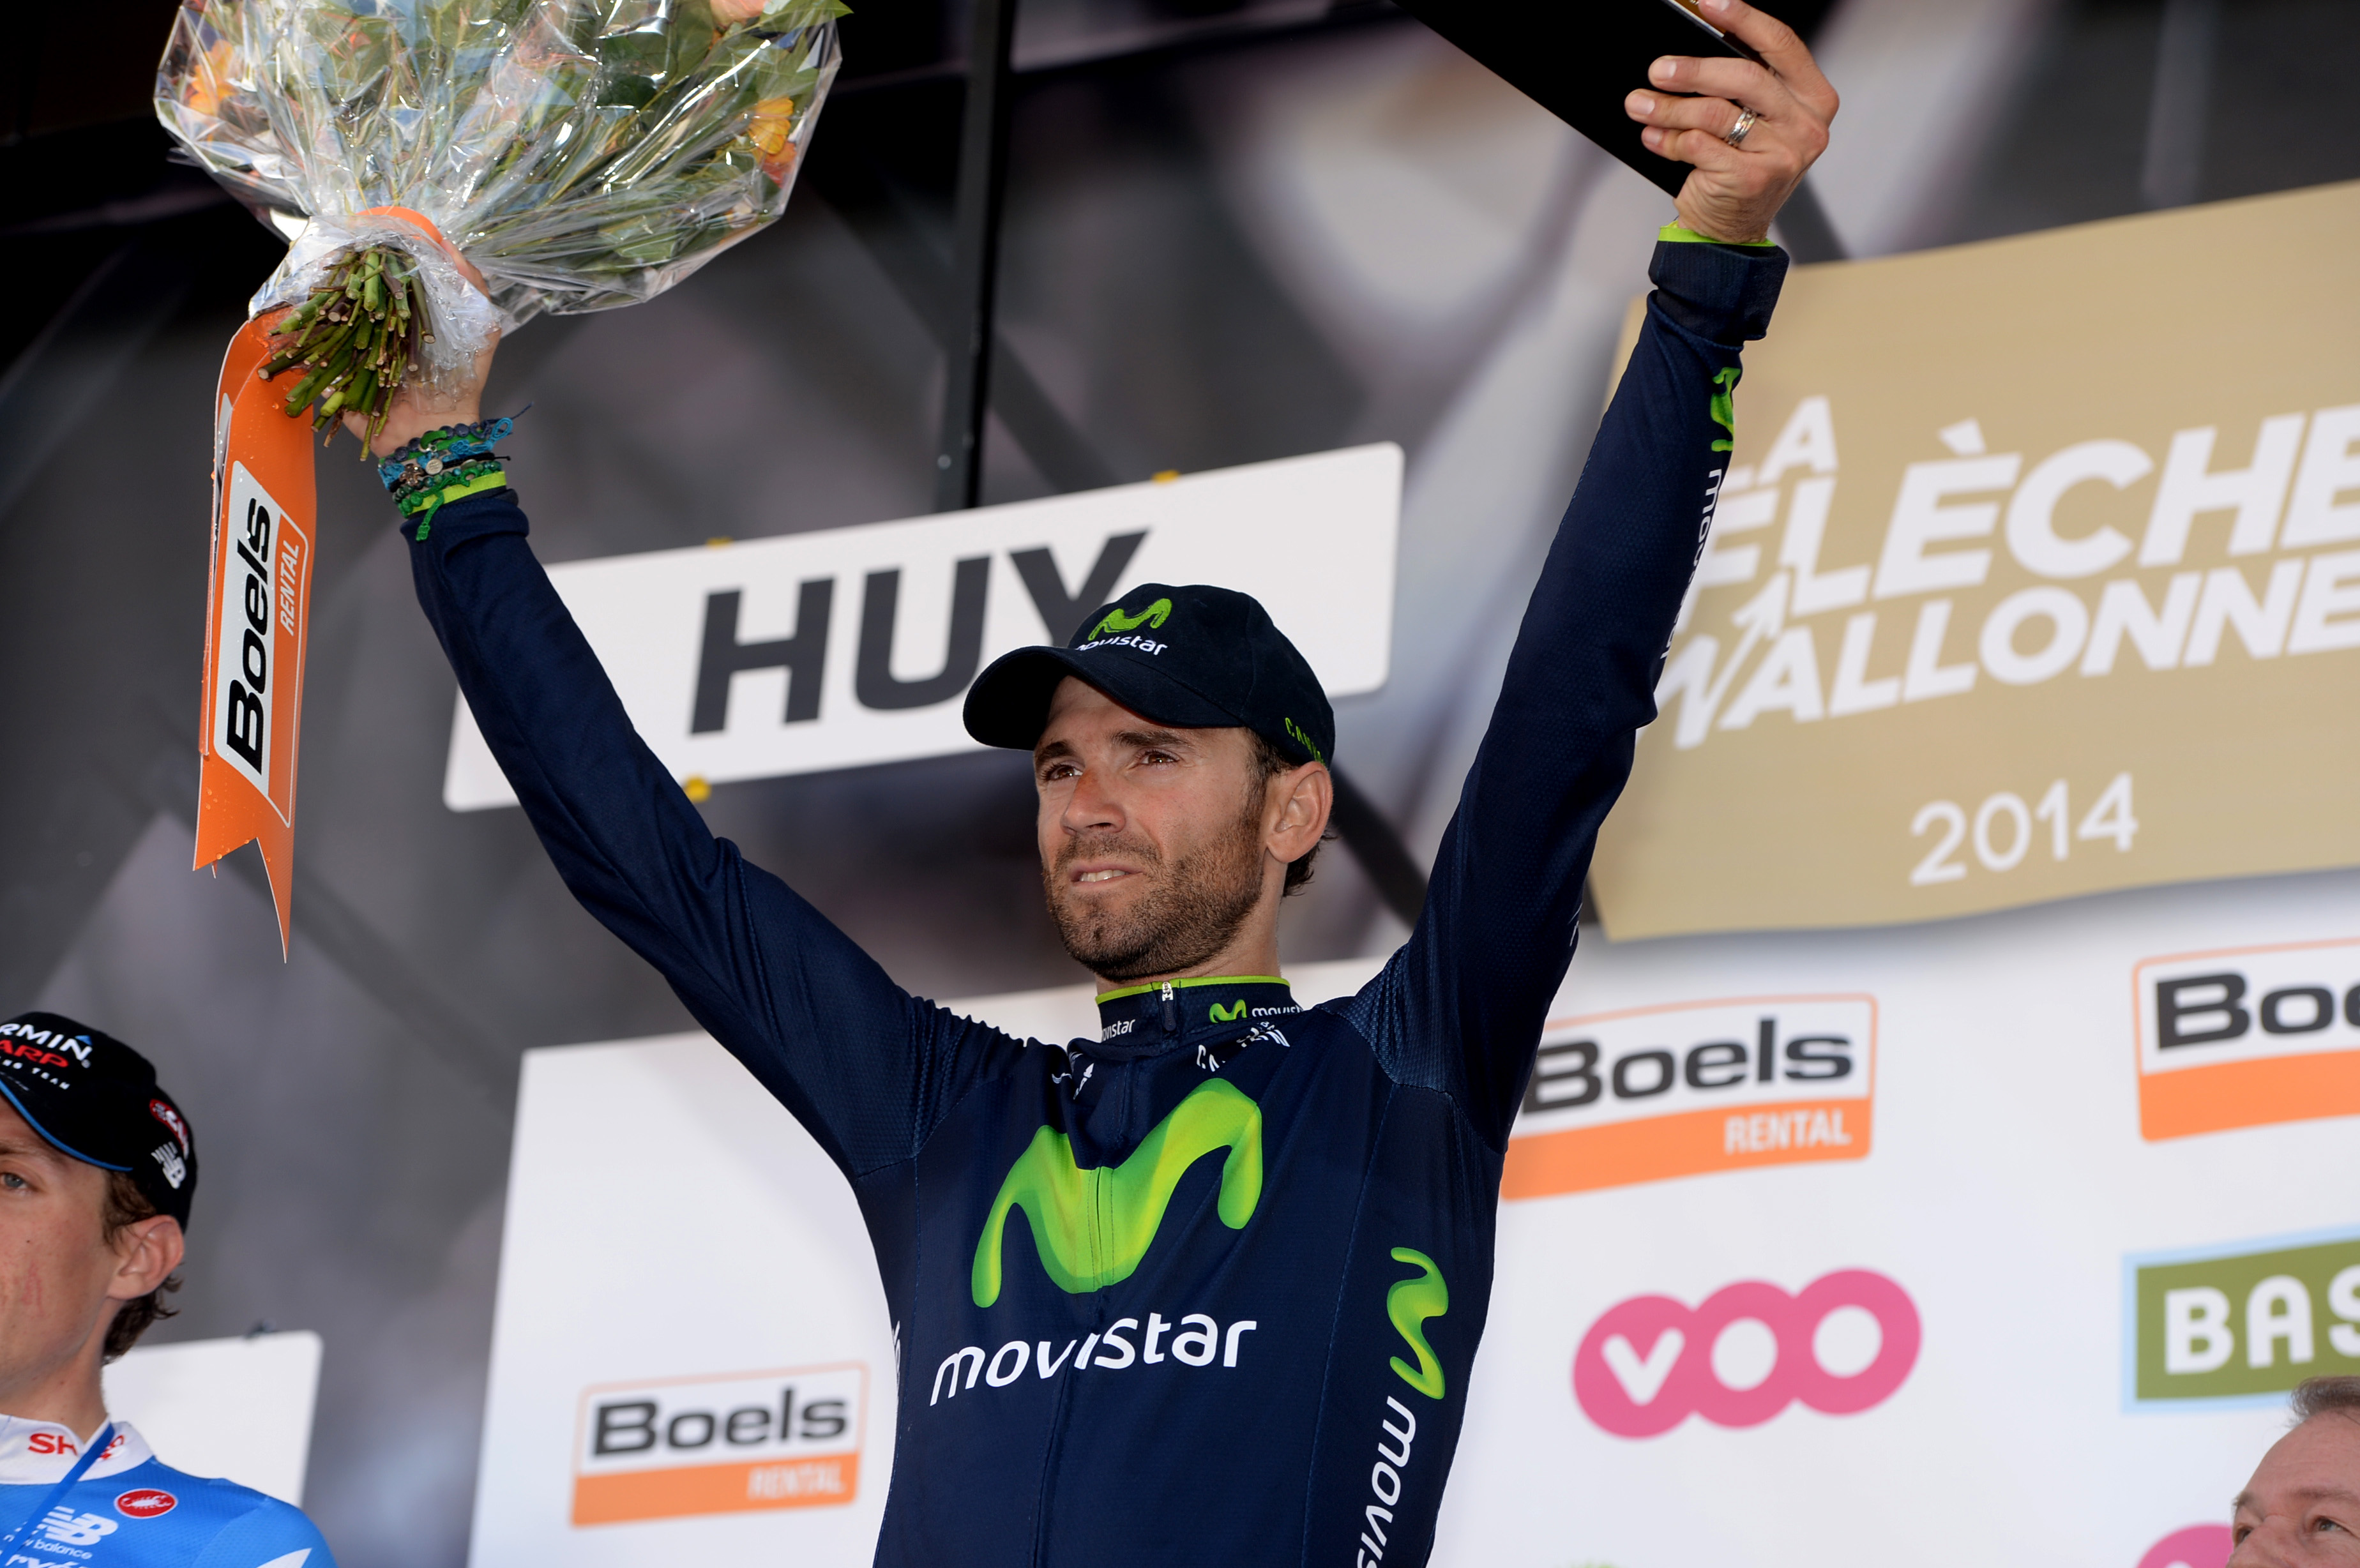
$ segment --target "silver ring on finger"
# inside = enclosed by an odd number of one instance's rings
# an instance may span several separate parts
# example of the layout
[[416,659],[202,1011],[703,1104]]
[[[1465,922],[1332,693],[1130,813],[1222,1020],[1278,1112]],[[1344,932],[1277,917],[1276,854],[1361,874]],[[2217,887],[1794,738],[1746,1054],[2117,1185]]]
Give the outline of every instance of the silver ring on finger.
[[1737,120],[1722,138],[1732,147],[1740,147],[1752,129],[1757,122],[1758,116],[1754,111],[1741,104]]

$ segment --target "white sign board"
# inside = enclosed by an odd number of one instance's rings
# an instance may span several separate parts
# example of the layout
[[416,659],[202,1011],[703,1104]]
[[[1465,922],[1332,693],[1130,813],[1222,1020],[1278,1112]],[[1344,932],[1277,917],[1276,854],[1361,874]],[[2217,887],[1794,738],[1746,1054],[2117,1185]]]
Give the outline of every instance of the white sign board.
[[[508,1199],[471,1560],[478,1568],[528,1563],[606,1565],[768,1561],[865,1563],[872,1552],[893,1453],[894,1344],[869,1242],[848,1184],[789,1114],[706,1036],[694,1034],[627,1043],[535,1050],[525,1054]],[[606,1179],[618,1149],[636,1175]]]
[[[961,701],[975,674],[1000,654],[1025,645],[1065,642],[1084,615],[1140,582],[1212,583],[1255,595],[1301,650],[1332,698],[1382,687],[1389,670],[1403,460],[1399,446],[1381,444],[919,519],[561,564],[549,573],[617,688],[639,732],[676,777],[718,782],[884,763],[976,749],[960,723]],[[455,811],[513,804],[514,797],[462,700],[455,711],[443,800]]]
[[300,1507],[322,1352],[322,1338],[308,1330],[136,1347],[103,1371],[104,1390],[109,1414],[134,1425],[164,1464],[191,1475],[228,1479]]

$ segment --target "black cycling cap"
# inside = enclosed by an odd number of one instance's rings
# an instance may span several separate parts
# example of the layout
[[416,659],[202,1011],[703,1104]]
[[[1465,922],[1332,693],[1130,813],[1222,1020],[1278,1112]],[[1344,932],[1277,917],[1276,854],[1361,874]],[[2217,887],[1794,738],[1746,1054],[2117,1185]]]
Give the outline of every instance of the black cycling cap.
[[962,715],[969,735],[989,746],[1031,750],[1041,738],[1053,693],[1065,676],[1075,676],[1144,718],[1176,728],[1245,727],[1262,737],[1295,763],[1329,761],[1334,746],[1333,710],[1311,667],[1254,598],[1218,586],[1145,583],[1086,617],[1066,648],[1033,647],[1014,650],[995,660],[969,688]]
[[197,1177],[197,1163],[187,1119],[158,1083],[153,1067],[141,1053],[114,1038],[58,1014],[35,1011],[0,1024],[0,1094],[44,1140],[70,1157],[104,1169],[126,1173],[157,1210],[187,1225]]

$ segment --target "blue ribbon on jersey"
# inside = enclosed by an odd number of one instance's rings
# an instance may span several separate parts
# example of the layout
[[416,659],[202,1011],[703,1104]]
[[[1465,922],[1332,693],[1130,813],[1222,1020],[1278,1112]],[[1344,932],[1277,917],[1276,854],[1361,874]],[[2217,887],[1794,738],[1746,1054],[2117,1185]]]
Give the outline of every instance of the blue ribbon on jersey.
[[0,1537],[0,1545],[17,1545],[27,1530],[52,1511],[112,1445],[115,1431],[110,1420],[102,1429],[64,1477],[38,1499],[33,1508],[5,1537]]

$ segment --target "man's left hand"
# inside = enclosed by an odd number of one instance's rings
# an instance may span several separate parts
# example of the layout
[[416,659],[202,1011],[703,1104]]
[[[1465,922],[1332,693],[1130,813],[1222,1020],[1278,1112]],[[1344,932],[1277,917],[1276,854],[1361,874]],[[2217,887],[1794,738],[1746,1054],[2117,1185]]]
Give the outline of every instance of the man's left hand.
[[[1633,92],[1626,101],[1626,113],[1644,125],[1643,140],[1651,152],[1695,166],[1676,199],[1679,222],[1685,228],[1726,242],[1750,242],[1767,238],[1771,221],[1826,146],[1840,100],[1797,35],[1784,23],[1742,0],[1699,0],[1699,8],[1711,24],[1752,47],[1766,63],[1730,58],[1666,57],[1655,61],[1649,77],[1661,93]],[[1751,115],[1740,146],[1727,139]]]

